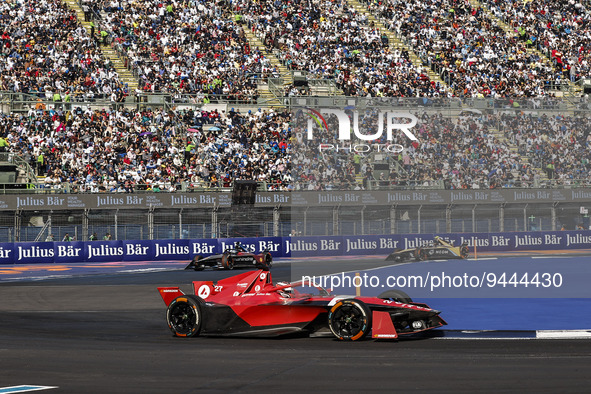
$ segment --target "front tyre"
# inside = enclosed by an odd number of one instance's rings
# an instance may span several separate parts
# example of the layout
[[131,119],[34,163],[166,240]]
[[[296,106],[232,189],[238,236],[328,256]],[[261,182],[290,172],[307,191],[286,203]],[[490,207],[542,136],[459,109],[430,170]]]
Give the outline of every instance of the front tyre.
[[371,329],[371,314],[369,308],[362,302],[354,299],[338,301],[330,310],[328,316],[328,321],[329,327],[332,332],[339,340],[348,341],[356,341],[362,339],[368,334]]
[[411,298],[408,294],[401,290],[397,289],[391,289],[393,290],[388,290],[382,293],[378,296],[378,298],[387,300],[389,299],[397,302],[406,303],[412,303],[412,299]]
[[203,301],[199,297],[191,295],[183,295],[174,299],[169,305],[167,311],[167,322],[170,329],[175,336],[184,337],[191,337],[196,336],[199,334],[202,323],[203,313]]
[[198,255],[196,256],[195,256],[192,262],[194,270],[197,271],[201,271],[205,269],[205,265],[199,261],[202,259],[202,256]]
[[221,263],[223,268],[228,270],[232,270],[234,267],[234,261],[232,256],[226,253],[222,256]]

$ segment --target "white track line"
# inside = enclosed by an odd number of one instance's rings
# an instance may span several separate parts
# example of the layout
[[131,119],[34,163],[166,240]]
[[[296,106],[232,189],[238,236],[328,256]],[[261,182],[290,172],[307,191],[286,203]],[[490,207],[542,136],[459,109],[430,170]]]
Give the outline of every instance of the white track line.
[[536,338],[539,339],[587,339],[591,338],[591,330],[541,330],[536,332]]
[[0,387],[0,394],[17,393],[36,391],[52,389],[59,388],[56,386],[42,386],[24,385],[21,385],[17,386]]

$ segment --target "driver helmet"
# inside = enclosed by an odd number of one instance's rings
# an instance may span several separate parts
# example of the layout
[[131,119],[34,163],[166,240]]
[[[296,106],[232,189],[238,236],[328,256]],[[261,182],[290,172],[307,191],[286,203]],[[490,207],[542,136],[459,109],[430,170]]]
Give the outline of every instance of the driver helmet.
[[[287,298],[291,298],[293,294],[293,289],[292,287],[288,287],[277,291],[282,297]],[[277,282],[276,284],[278,287],[283,286],[289,284],[288,282]]]

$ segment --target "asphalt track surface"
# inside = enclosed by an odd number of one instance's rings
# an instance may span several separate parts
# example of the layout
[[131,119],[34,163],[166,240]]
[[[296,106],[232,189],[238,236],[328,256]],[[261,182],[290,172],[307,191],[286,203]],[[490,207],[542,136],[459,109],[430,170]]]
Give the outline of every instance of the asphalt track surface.
[[[171,335],[165,321],[165,307],[155,287],[165,285],[179,285],[188,292],[191,280],[215,280],[232,275],[237,272],[213,271],[194,272],[178,269],[156,272],[84,275],[40,281],[2,282],[0,286],[0,387],[23,385],[57,386],[47,393],[160,393],[241,392],[384,392],[403,391],[466,392],[588,392],[591,381],[591,340],[492,340],[422,339],[391,341],[340,342],[329,337],[321,338],[250,339],[238,338],[176,338]],[[291,264],[277,264],[272,270],[275,281],[291,279]]]

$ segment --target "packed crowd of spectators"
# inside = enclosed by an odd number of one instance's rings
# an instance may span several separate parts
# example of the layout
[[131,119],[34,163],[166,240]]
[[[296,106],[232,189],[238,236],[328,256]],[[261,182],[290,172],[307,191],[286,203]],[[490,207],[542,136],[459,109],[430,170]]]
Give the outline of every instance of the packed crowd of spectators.
[[378,28],[368,21],[365,13],[360,13],[351,8],[345,0],[330,1],[312,0],[301,2],[294,2],[286,0],[263,0],[256,2],[241,0],[232,0],[232,6],[269,49],[277,51],[277,55],[290,69],[307,71],[310,79],[324,78],[334,80],[345,95],[352,96],[392,97],[445,96],[445,89],[429,79],[426,71],[412,63],[406,50],[390,50],[387,36],[382,34]]
[[[440,114],[417,114],[418,122],[412,131],[419,141],[408,140],[402,133],[395,135],[391,143],[383,138],[369,142],[361,141],[351,142],[352,150],[331,148],[337,145],[334,141],[319,137],[326,146],[318,156],[307,154],[319,143],[301,138],[294,151],[294,171],[295,187],[301,189],[378,188],[405,187],[461,189],[482,189],[530,185],[536,171],[530,166],[522,164],[518,153],[511,150],[512,142],[508,140],[501,140],[490,131],[490,126],[498,124],[496,116],[473,116],[447,117]],[[375,124],[376,111],[369,111],[359,123]],[[393,148],[395,143],[404,148],[400,152],[390,153],[388,146]],[[382,162],[388,166],[377,168],[384,158],[392,159]],[[360,132],[365,135],[370,133],[360,126]],[[302,134],[302,127],[297,127],[296,135]],[[336,118],[329,116],[330,122],[335,122]]]
[[106,29],[116,48],[120,49],[129,60],[139,79],[139,89],[144,92],[161,92],[194,95],[200,103],[216,96],[226,99],[243,100],[257,97],[257,80],[279,75],[271,63],[258,49],[250,47],[241,24],[237,23],[224,1],[211,2],[203,0],[194,0],[187,2],[150,0],[141,2],[122,0],[100,2],[101,25]]
[[591,131],[588,126],[589,118],[555,115],[526,116],[522,115],[515,117],[502,116],[497,119],[499,129],[507,133],[511,138],[512,143],[518,147],[518,154],[530,158],[532,167],[542,169],[551,183],[563,185],[578,185],[588,180],[591,169],[591,165],[589,161],[589,150],[591,146]]
[[[375,167],[376,156],[327,150],[316,155],[302,138],[302,128],[289,112],[266,109],[246,111],[132,109],[119,106],[99,111],[77,103],[103,96],[117,102],[130,93],[73,12],[59,0],[11,0],[0,5],[1,43],[0,90],[29,94],[55,103],[33,105],[28,113],[0,115],[0,149],[23,156],[43,178],[44,186],[76,192],[112,192],[192,190],[203,187],[231,187],[233,180],[258,180],[272,190],[367,189],[377,187],[443,187],[451,189],[471,189],[538,185],[541,180],[540,168],[549,180],[571,185],[588,176],[591,167],[588,156],[591,137],[586,125],[589,120],[559,115],[479,114],[458,117],[424,112],[416,114],[420,121],[413,130],[420,141],[409,143],[402,134],[392,141],[376,140],[380,145],[400,144],[405,150],[388,156],[387,169]],[[421,56],[436,65],[449,80],[451,91],[429,80],[424,70],[410,63],[408,52],[391,49],[385,36],[361,13],[355,12],[344,0],[292,2],[284,0],[250,2],[242,0],[170,2],[96,1],[85,2],[99,14],[115,46],[122,49],[138,71],[141,91],[192,95],[201,99],[214,96],[241,98],[256,97],[256,80],[278,75],[268,58],[248,45],[244,29],[250,29],[292,69],[305,70],[310,77],[332,79],[348,96],[419,97],[465,96],[480,97],[545,97],[545,82],[562,80],[571,74],[577,77],[588,72],[588,14],[586,6],[571,0],[566,5],[556,1],[507,2],[485,0],[494,13],[511,21],[518,34],[508,36],[486,13],[463,0],[384,1],[367,3],[369,8],[407,41]],[[538,41],[551,50],[554,63],[544,61],[526,48]],[[361,122],[362,129],[376,122],[376,111],[369,111]]]
[[518,34],[509,34],[503,30],[496,19],[491,17],[480,7],[476,7],[466,0],[426,0],[415,2],[410,2],[399,0],[387,0],[382,2],[368,1],[369,10],[379,16],[389,28],[405,38],[408,45],[416,50],[420,57],[434,67],[448,84],[454,96],[475,97],[533,97],[547,94],[546,87],[568,81],[570,74],[553,65],[550,61],[536,51],[527,51],[532,44]]
[[[416,113],[419,121],[413,130],[419,141],[414,143],[401,134],[390,143],[405,147],[399,154],[385,154],[389,142],[382,138],[369,142],[357,140],[351,142],[350,147],[359,146],[359,152],[368,151],[368,153],[355,153],[355,148],[346,148],[342,143],[340,149],[332,148],[339,143],[329,136],[321,134],[311,142],[302,137],[305,133],[306,119],[296,118],[295,137],[293,156],[295,188],[317,190],[327,189],[406,188],[485,189],[490,188],[564,186],[588,185],[591,165],[588,153],[591,143],[591,131],[588,117],[577,117],[553,113],[539,115],[525,114],[520,111],[507,113],[503,111],[488,115],[475,110],[455,117],[444,116],[440,114]],[[318,152],[318,142],[326,144],[319,155],[310,154],[315,148]],[[365,116],[372,125],[375,121],[375,111]],[[328,119],[336,128],[336,119],[331,115]],[[360,132],[367,135],[371,133],[360,126]],[[377,167],[386,162],[386,169]]]
[[0,22],[1,34],[0,41],[2,60],[0,64],[0,90],[30,94],[44,99],[62,102],[74,101],[75,96],[78,100],[90,100],[100,96],[111,98],[116,101],[128,94],[125,85],[121,83],[113,66],[103,58],[100,51],[85,29],[77,19],[76,13],[60,0],[10,0],[0,3]]
[[493,12],[496,17],[503,20],[514,29],[523,41],[545,50],[549,54],[557,68],[563,71],[564,75],[569,76],[573,82],[589,74],[591,70],[591,33],[590,29],[591,17],[591,9],[588,2],[583,2],[576,0],[545,0],[517,1],[483,0],[482,2]]
[[0,116],[0,134],[6,136],[7,145],[1,149],[17,154],[29,162],[44,179],[44,186],[74,192],[128,192],[140,190],[166,191],[187,190],[204,187],[230,187],[233,180],[254,179],[268,184],[268,190],[286,190],[289,182],[288,125],[288,114],[262,110],[241,114],[238,110],[223,114],[214,111],[182,111],[175,113],[163,111],[108,110],[94,111],[77,107],[72,111],[31,109],[27,115],[10,114]]
[[[318,142],[333,144],[336,137],[329,132],[318,134],[312,142],[305,138],[307,119],[303,122],[288,112],[258,109],[242,113],[233,108],[226,112],[195,110],[166,111],[158,110],[93,110],[76,107],[71,111],[59,109],[40,109],[37,105],[26,114],[0,115],[0,134],[6,137],[0,149],[17,154],[30,163],[40,176],[45,187],[75,192],[189,191],[202,188],[231,187],[234,180],[257,180],[269,190],[303,190],[402,188],[486,189],[490,188],[543,186],[542,181],[565,185],[576,185],[588,178],[591,167],[588,154],[591,138],[588,118],[559,115],[528,115],[519,111],[490,113],[468,112],[457,117],[430,112],[415,112],[418,121],[411,131],[419,141],[411,141],[402,133],[394,133],[392,142],[383,137],[372,141],[356,141],[375,147],[370,149],[318,149]],[[377,118],[377,111],[372,109],[361,115],[358,124],[362,134],[371,134]],[[337,119],[331,115],[326,117],[332,131],[336,128]],[[395,145],[404,147],[394,153],[385,147]]]

